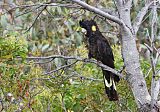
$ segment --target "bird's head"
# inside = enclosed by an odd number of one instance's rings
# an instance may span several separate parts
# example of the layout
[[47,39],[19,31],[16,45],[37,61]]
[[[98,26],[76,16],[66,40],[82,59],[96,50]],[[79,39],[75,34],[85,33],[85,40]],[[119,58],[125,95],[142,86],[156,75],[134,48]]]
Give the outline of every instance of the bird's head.
[[87,34],[89,32],[96,32],[98,29],[96,22],[93,20],[82,20],[79,22],[80,26],[81,27],[87,30]]

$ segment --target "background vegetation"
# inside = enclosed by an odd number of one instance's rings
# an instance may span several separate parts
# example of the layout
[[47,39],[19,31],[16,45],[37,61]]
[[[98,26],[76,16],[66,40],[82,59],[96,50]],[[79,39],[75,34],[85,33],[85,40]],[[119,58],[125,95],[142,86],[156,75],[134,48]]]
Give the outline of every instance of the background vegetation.
[[[75,62],[75,60],[67,60],[59,58],[55,58],[54,60],[40,59],[32,59],[27,57],[45,57],[53,55],[78,56],[78,57],[87,58],[87,51],[85,47],[85,38],[78,23],[81,19],[90,19],[94,17],[97,22],[101,32],[111,43],[115,59],[115,65],[117,70],[120,70],[123,66],[123,61],[121,55],[121,48],[119,44],[119,31],[117,25],[101,17],[96,17],[92,12],[86,11],[74,4],[71,6],[68,1],[58,0],[51,6],[41,6],[42,3],[48,3],[51,1],[43,0],[5,0],[0,3],[0,56],[0,109],[4,112],[22,111],[27,112],[45,112],[43,111],[52,112],[104,112],[127,111],[136,112],[137,108],[130,88],[125,80],[121,80],[117,87],[119,95],[119,101],[113,102],[108,101],[107,97],[104,91],[101,69],[97,66],[91,63]],[[94,6],[115,8],[114,2],[110,0],[103,0],[99,1],[87,0],[88,3]],[[144,74],[147,74],[150,66],[149,62],[146,57],[145,60],[142,56],[141,61],[141,66]],[[138,39],[145,41],[146,31],[149,31],[148,24],[144,23],[141,27],[145,27],[145,30],[140,31]],[[140,8],[143,6],[144,0],[140,1],[137,0],[134,4]],[[141,40],[138,44],[138,48],[143,49],[144,47],[143,43]],[[146,79],[149,87],[151,75],[146,75]],[[134,18],[137,9],[133,8],[131,14]],[[62,68],[60,67],[71,64],[71,66]],[[144,20],[149,22],[149,18]],[[157,46],[159,41],[157,38]]]

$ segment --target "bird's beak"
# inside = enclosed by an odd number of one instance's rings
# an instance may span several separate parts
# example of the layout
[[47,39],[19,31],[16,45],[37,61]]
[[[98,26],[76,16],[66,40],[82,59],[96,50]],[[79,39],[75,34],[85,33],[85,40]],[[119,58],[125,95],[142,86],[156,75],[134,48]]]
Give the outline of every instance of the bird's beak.
[[87,30],[84,28],[83,27],[81,31],[85,34],[87,33]]

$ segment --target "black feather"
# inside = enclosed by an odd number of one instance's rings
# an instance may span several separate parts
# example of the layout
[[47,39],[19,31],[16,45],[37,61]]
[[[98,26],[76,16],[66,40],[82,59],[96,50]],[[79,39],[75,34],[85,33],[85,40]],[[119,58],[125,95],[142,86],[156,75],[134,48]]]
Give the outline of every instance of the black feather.
[[[99,30],[99,29],[95,21],[93,20],[83,20],[79,22],[79,23],[81,27],[86,29],[87,31],[86,38],[87,36],[88,48],[89,52],[88,54],[89,58],[94,58],[98,61],[100,61],[104,64],[112,68],[116,68],[114,66],[114,58],[111,47],[110,46],[108,42],[104,36],[103,36]],[[115,85],[120,79],[119,77],[111,72],[107,71],[102,69],[103,73],[104,82],[105,88],[106,93],[110,101],[114,101],[118,100],[118,96]],[[93,31],[92,27],[96,28]]]

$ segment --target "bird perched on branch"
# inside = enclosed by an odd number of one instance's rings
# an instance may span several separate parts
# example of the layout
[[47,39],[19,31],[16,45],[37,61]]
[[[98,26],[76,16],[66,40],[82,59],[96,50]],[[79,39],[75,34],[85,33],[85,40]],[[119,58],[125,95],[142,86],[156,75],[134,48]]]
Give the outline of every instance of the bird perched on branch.
[[[85,36],[87,37],[87,41],[88,47],[87,47],[89,51],[88,56],[90,58],[94,58],[98,61],[101,61],[103,64],[108,66],[112,68],[116,68],[114,66],[114,59],[113,55],[112,50],[108,42],[104,36],[103,36],[99,30],[99,29],[95,21],[93,20],[83,20],[79,22],[79,23],[81,27],[87,30],[87,32]],[[105,69],[104,71],[102,67],[104,82],[105,86],[105,91],[110,101],[114,101],[118,100],[118,95],[116,90],[116,86],[115,84],[121,79],[118,76],[111,72],[106,70]]]

